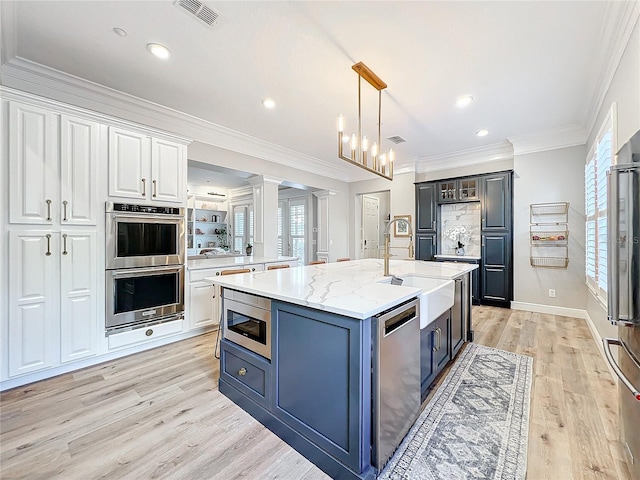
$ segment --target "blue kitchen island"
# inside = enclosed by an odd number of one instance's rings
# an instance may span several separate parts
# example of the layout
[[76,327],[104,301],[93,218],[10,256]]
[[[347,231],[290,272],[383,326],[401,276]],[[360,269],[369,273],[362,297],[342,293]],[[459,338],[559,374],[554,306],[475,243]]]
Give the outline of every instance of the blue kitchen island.
[[[402,408],[409,408],[402,401],[392,408],[379,400],[381,388],[378,372],[388,367],[380,364],[382,348],[378,338],[385,312],[410,311],[417,313],[422,289],[409,286],[391,286],[382,274],[382,261],[375,259],[361,260],[259,272],[208,279],[224,288],[223,308],[228,317],[221,342],[220,391],[333,478],[344,479],[373,479],[393,450],[377,448],[385,440],[379,419],[393,409],[397,418],[404,418]],[[415,346],[419,354],[403,359],[409,362],[394,374],[399,385],[414,385],[405,396],[414,399],[406,418],[417,414],[424,389],[422,374],[426,374],[420,349],[432,350],[435,334],[426,336],[416,323],[411,331],[401,323],[409,315],[397,315],[398,325],[405,329],[403,341],[408,353]],[[474,265],[405,261],[391,261],[391,273],[401,277],[410,275],[451,280],[468,277]],[[239,335],[234,331],[237,321],[243,321],[250,326]],[[452,308],[447,313],[450,324]]]

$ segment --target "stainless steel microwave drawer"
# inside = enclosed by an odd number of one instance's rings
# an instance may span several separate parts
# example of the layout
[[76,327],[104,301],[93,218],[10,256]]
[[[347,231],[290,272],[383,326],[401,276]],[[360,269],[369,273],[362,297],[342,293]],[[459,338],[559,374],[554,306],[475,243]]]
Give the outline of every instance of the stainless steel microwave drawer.
[[271,366],[269,362],[258,356],[244,351],[227,341],[224,341],[221,349],[222,355],[221,361],[223,374],[227,381],[256,401],[266,406],[268,405],[268,401],[270,388],[269,382]]

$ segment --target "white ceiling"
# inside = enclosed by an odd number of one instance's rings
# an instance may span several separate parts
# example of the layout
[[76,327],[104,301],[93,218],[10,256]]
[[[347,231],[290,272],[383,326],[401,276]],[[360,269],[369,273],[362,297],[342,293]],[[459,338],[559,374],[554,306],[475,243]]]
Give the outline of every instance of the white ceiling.
[[[400,135],[408,141],[396,147],[398,167],[414,167],[417,162],[459,151],[503,143],[513,137],[548,130],[586,127],[613,40],[622,2],[588,1],[495,1],[449,2],[395,1],[343,2],[321,1],[214,1],[206,3],[221,15],[213,29],[204,26],[167,1],[15,1],[11,23],[15,36],[14,55],[171,108],[327,162],[336,162],[336,118],[342,112],[347,120],[347,131],[355,128],[357,76],[350,67],[361,60],[389,85],[382,95],[382,137]],[[145,50],[149,41],[166,45],[174,53],[168,61],[159,61]],[[462,110],[454,107],[455,98],[466,93],[476,98],[469,108]],[[260,103],[267,96],[278,102],[275,110],[266,110]],[[484,127],[490,135],[480,139],[473,133]],[[117,26],[129,32],[122,38],[112,31]],[[365,105],[365,114],[377,107],[370,102]]]

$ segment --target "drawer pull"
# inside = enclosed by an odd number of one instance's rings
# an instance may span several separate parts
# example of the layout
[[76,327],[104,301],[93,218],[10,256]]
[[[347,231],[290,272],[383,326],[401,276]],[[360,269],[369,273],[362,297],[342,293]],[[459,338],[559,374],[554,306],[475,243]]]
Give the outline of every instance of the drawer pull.
[[146,336],[150,336],[154,334],[153,329],[149,329],[147,330],[146,330],[145,334]]
[[153,192],[152,197],[155,198],[157,197],[157,182],[156,180],[152,180],[153,188]]
[[217,273],[216,271],[216,276],[219,276],[220,274],[219,270]]
[[239,375],[241,376],[245,376],[247,372],[246,368],[242,367],[238,372]]
[[51,256],[51,234],[47,234],[46,236],[47,242],[47,250],[45,254],[47,256]]
[[142,196],[145,197],[146,195],[146,179],[142,178],[144,179],[141,179],[142,183]]

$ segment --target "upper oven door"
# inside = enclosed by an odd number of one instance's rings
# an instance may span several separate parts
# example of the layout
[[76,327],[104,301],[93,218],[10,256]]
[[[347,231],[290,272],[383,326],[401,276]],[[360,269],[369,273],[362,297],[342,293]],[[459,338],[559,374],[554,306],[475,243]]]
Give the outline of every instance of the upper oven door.
[[106,226],[106,250],[107,254],[106,263],[107,269],[117,269],[135,267],[172,265],[184,264],[185,254],[185,237],[184,218],[179,216],[161,216],[118,213],[107,213]]

